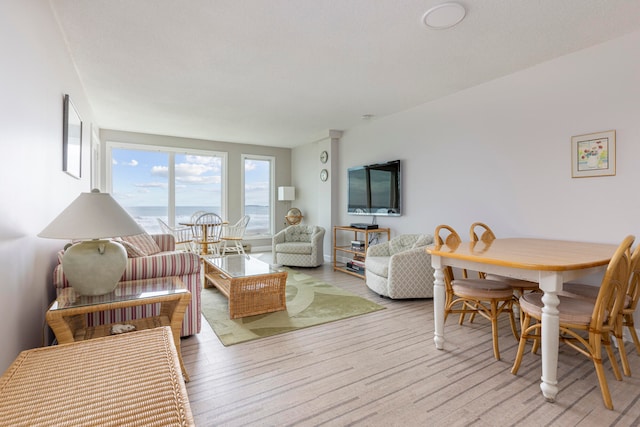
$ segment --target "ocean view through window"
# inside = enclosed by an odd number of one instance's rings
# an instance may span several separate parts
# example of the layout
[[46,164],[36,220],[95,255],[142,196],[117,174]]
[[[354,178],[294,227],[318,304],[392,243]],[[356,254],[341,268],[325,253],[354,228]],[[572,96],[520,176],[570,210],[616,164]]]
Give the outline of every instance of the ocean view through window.
[[173,149],[166,147],[151,147],[128,144],[110,143],[107,147],[111,162],[108,171],[109,192],[134,218],[148,233],[160,233],[159,218],[173,227],[190,220],[192,214],[197,211],[214,212],[224,217],[226,211],[223,201],[223,180],[226,156],[219,153],[193,150],[189,151]]
[[247,226],[245,236],[267,236],[272,235],[272,228],[273,224],[272,217],[272,194],[274,193],[273,184],[273,168],[274,158],[269,156],[242,155],[243,179],[244,184],[243,193],[243,213],[250,216],[250,220]]

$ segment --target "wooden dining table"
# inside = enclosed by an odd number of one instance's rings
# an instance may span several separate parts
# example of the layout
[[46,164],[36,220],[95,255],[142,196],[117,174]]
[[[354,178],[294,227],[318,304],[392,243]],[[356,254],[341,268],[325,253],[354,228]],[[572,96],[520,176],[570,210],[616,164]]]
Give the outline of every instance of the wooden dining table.
[[228,224],[228,221],[224,221],[221,223],[203,223],[197,224],[191,221],[186,222],[180,222],[179,225],[187,226],[192,228],[197,225],[201,226],[201,230],[202,240],[200,241],[201,249],[201,255],[208,255],[209,253],[208,248],[210,244],[220,243],[218,242],[209,241],[208,232],[209,234],[209,228],[213,225],[218,225],[222,227]]
[[437,349],[443,350],[445,344],[444,325],[445,288],[443,268],[448,266],[538,282],[540,289],[544,291],[542,317],[542,373],[540,387],[545,398],[549,401],[554,401],[558,392],[557,372],[559,339],[558,294],[562,289],[565,282],[604,271],[617,248],[614,244],[595,243],[529,238],[501,238],[489,243],[481,242],[463,242],[457,247],[431,245],[426,249],[432,258],[432,265],[435,270],[434,293],[434,341]]

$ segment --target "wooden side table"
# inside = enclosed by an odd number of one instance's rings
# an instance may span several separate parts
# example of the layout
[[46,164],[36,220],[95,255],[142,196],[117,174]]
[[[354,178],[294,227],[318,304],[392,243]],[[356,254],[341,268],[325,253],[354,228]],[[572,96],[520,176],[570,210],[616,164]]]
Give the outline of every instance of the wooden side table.
[[195,426],[173,339],[174,333],[169,326],[91,340],[23,351],[0,378],[0,426],[102,425],[127,426],[140,425]]
[[94,296],[79,296],[72,287],[59,289],[56,301],[51,305],[46,314],[46,320],[53,331],[59,344],[63,344],[103,337],[111,335],[111,329],[114,324],[87,326],[85,314],[95,312],[160,303],[160,315],[124,321],[120,323],[135,326],[136,330],[142,330],[166,326],[171,328],[181,367],[185,380],[190,381],[182,359],[180,347],[180,332],[185,311],[191,299],[191,294],[184,286],[183,282],[177,277],[162,277],[150,279],[120,282],[114,291],[106,295]]

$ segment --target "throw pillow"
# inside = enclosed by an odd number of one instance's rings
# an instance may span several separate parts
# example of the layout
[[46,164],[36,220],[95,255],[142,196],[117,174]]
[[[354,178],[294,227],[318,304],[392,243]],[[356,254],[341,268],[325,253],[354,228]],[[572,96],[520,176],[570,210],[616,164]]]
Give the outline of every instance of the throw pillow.
[[421,235],[418,239],[413,245],[412,249],[428,245],[432,243],[433,243],[433,237],[428,234],[424,234],[426,235]]
[[126,241],[122,240],[122,238],[116,238],[113,240],[123,245],[127,253],[128,258],[133,258],[146,256],[146,254],[137,247]]
[[127,242],[128,243],[137,249],[137,252],[143,254],[137,256],[146,256],[155,254],[161,252],[160,248],[153,238],[147,233],[143,233],[136,235],[128,236],[124,236],[121,238],[123,242]]
[[411,249],[413,245],[417,238],[417,235],[409,234],[401,235],[394,238],[389,241],[389,250],[391,255],[405,251]]

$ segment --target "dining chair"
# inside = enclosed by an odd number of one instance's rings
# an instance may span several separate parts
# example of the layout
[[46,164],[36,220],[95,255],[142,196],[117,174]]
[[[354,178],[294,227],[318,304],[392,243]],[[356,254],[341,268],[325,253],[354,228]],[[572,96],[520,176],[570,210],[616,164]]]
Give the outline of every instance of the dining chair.
[[[627,327],[636,348],[636,352],[640,355],[640,341],[636,332],[634,322],[634,313],[638,305],[638,301],[640,297],[640,245],[638,245],[631,256],[631,268],[630,279],[627,287],[623,305],[620,312],[614,333],[616,340],[623,368],[623,372],[625,376],[631,376],[631,372],[625,347],[623,336],[624,327]],[[571,297],[585,299],[593,302],[597,299],[599,287],[581,283],[567,283],[560,294]]]
[[[250,217],[249,215],[245,215],[232,225],[224,224],[222,232],[222,248],[221,252],[223,255],[227,253],[236,253],[245,255],[243,244],[243,239]],[[232,244],[234,246],[228,246],[228,244]]]
[[[444,319],[445,323],[449,313],[461,313],[460,324],[462,323],[464,314],[477,314],[491,321],[493,344],[494,359],[500,360],[498,340],[498,316],[504,313],[509,315],[511,327],[514,336],[518,341],[519,337],[513,313],[513,306],[515,299],[512,287],[502,281],[483,279],[471,279],[467,277],[467,272],[463,270],[463,279],[455,279],[453,270],[450,266],[446,266],[443,271],[446,291]],[[448,225],[439,225],[434,232],[436,246],[446,246],[452,249],[458,247],[462,242],[457,232]]]
[[[518,297],[522,296],[525,292],[532,291],[540,292],[539,284],[535,282],[519,279],[495,275],[487,275],[483,272],[478,272],[480,277],[492,280],[498,280],[506,282],[513,288],[514,292]],[[480,222],[474,222],[470,228],[470,238],[472,242],[476,242],[480,241],[486,244],[490,244],[496,237],[490,227],[484,223]]]
[[192,236],[191,227],[172,227],[165,222],[161,219],[157,217],[157,220],[163,233],[167,234],[171,234],[174,238],[176,245],[182,244],[189,252],[192,248],[191,247]]
[[198,218],[199,217],[208,212],[201,210],[200,210],[191,214],[189,223],[190,222],[191,224],[195,223]]
[[201,215],[196,219],[192,228],[194,246],[199,252],[212,253],[215,255],[220,255],[221,232],[222,234],[223,221],[220,216],[214,213],[206,213]]
[[[631,270],[631,247],[635,236],[627,236],[618,247],[611,259],[605,272],[595,301],[559,295],[559,318],[560,340],[591,360],[594,364],[604,404],[609,409],[614,409],[602,362],[602,347],[604,346],[611,364],[616,380],[622,379],[611,345],[610,335],[615,331],[619,313],[622,308]],[[540,343],[542,323],[543,293],[526,293],[520,299],[520,307],[524,315],[518,351],[511,372],[517,374],[522,360],[527,340]]]

